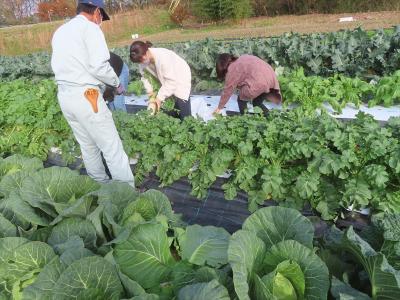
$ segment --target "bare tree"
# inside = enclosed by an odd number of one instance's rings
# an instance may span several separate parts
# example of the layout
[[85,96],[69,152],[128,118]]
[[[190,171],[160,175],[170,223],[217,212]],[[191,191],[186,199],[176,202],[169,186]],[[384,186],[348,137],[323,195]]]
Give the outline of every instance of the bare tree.
[[1,16],[3,20],[4,18],[5,23],[12,24],[20,23],[25,19],[35,14],[39,0],[0,0],[0,6]]

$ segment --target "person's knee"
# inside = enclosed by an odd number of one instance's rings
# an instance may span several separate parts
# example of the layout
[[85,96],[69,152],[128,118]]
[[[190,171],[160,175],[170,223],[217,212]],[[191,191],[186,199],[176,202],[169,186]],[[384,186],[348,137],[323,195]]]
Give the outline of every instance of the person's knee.
[[115,141],[115,143],[111,143],[111,144],[103,148],[102,151],[104,157],[108,165],[119,165],[127,161],[128,161],[127,156],[120,141]]

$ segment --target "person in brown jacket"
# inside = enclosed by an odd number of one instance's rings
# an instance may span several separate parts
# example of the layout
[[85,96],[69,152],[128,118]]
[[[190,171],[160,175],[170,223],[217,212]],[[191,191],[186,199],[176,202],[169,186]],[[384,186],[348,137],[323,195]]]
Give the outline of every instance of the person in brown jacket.
[[225,81],[225,85],[218,106],[213,113],[219,113],[224,107],[236,89],[239,89],[238,102],[240,113],[244,114],[248,101],[252,102],[253,106],[259,106],[263,111],[266,116],[269,110],[263,105],[263,100],[268,100],[276,104],[282,103],[282,97],[280,91],[279,83],[276,75],[272,67],[267,63],[258,57],[251,55],[243,55],[238,57],[225,53],[218,56],[216,64],[216,70],[218,78]]

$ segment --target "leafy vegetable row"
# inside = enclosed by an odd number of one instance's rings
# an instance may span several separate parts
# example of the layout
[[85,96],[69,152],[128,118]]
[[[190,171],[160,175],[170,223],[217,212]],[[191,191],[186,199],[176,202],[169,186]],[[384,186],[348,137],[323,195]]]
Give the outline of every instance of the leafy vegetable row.
[[[340,113],[345,106],[350,103],[358,107],[363,103],[367,103],[370,107],[378,105],[383,105],[387,107],[400,104],[400,71],[396,71],[394,74],[380,78],[378,81],[369,83],[358,78],[352,78],[337,74],[333,76],[324,78],[320,76],[306,76],[303,67],[295,71],[287,72],[279,76],[279,81],[282,94],[284,101],[283,106],[287,107],[292,104],[299,105],[306,111],[313,112],[317,109],[322,108],[324,103],[330,104],[335,111]],[[201,81],[195,86],[195,90],[204,91],[208,91],[218,89],[222,90],[224,84],[213,81]],[[145,95],[145,90],[143,84],[139,79],[130,84],[128,91],[137,95]]]
[[[360,29],[326,33],[304,35],[289,33],[276,37],[253,39],[246,39],[231,41],[216,41],[211,39],[164,45],[184,57],[191,67],[195,83],[201,80],[208,79],[215,76],[215,60],[217,55],[224,52],[229,52],[237,55],[246,54],[254,54],[274,65],[282,66],[292,69],[304,68],[306,74],[328,76],[335,74],[343,74],[349,76],[360,76],[364,77],[389,75],[400,68],[400,27],[396,27],[393,31],[387,32],[381,30],[371,33]],[[0,56],[0,79],[13,79],[21,77],[53,77],[50,66],[50,53],[38,53],[24,56],[10,57]],[[129,65],[132,74],[138,76],[137,67],[129,62],[128,47],[114,49]]]
[[[0,129],[2,133],[0,137],[0,153],[5,154],[19,153],[39,157],[45,161],[50,147],[57,147],[62,149],[65,157],[69,154],[69,159],[73,159],[73,155],[79,155],[79,151],[68,125],[63,117],[56,99],[56,87],[53,81],[48,80],[32,81],[17,80],[0,84]],[[306,77],[301,69],[280,77],[285,104],[298,104],[309,113],[320,107],[323,102],[327,101],[339,111],[348,101],[358,106],[361,101],[368,100],[370,104],[381,104],[388,105],[397,104],[400,98],[400,73],[397,72],[391,76],[381,78],[376,85],[369,84],[356,78],[352,79],[339,75],[325,79],[318,77]],[[141,81],[136,81],[131,84],[132,92],[139,94],[144,93]],[[209,89],[209,86],[204,86],[208,82],[203,82],[203,88]]]
[[180,300],[239,299],[327,299],[328,295],[334,299],[396,299],[400,297],[400,255],[399,214],[382,214],[374,217],[371,224],[357,234],[351,227],[343,232],[333,227],[322,234],[316,237],[312,221],[293,209],[281,207],[263,208],[247,218],[241,229],[231,235],[223,229],[212,226],[187,225],[173,211],[167,197],[158,191],[152,190],[139,194],[126,184],[120,183],[99,184],[66,168],[55,167],[44,169],[40,159],[25,158],[17,155],[0,160],[0,299],[176,299]]
[[390,76],[386,76],[381,78],[375,82],[369,83],[358,78],[352,78],[341,75],[335,75],[331,77],[324,78],[319,76],[305,76],[303,69],[300,69],[279,77],[283,98],[286,105],[295,104],[299,105],[304,109],[312,112],[321,107],[326,102],[331,105],[334,110],[340,113],[345,106],[350,103],[358,107],[364,102],[370,107],[380,105],[387,107],[400,104],[400,70]]
[[61,112],[57,99],[57,88],[53,80],[32,81],[16,80],[0,84],[0,155],[10,155],[16,153],[38,157],[45,160],[51,147],[60,147],[66,155],[70,153],[78,155],[80,150],[77,147],[71,130]]
[[398,212],[400,208],[400,142],[400,118],[394,118],[383,128],[369,116],[360,113],[354,121],[343,123],[325,114],[305,116],[300,109],[286,113],[273,112],[266,120],[262,115],[233,116],[228,118],[220,118],[205,123],[189,118],[181,122],[165,115],[149,116],[147,112],[139,113],[133,116],[122,114],[115,117],[126,151],[130,157],[140,156],[135,171],[138,181],[154,170],[163,185],[169,185],[182,177],[187,177],[192,187],[192,194],[200,198],[205,197],[208,189],[216,180],[219,175],[228,172],[232,175],[223,185],[226,199],[234,199],[240,189],[248,194],[249,210],[254,211],[268,199],[272,199],[283,205],[301,209],[308,203],[321,214],[324,219],[334,219],[342,208],[352,205],[356,208],[369,207],[376,211]]
[[[234,198],[238,190],[244,190],[249,196],[249,210],[254,211],[267,199],[273,199],[285,205],[300,209],[309,202],[325,219],[335,218],[342,208],[352,205],[356,208],[371,207],[377,211],[395,212],[400,208],[400,168],[399,119],[393,119],[383,128],[369,116],[361,115],[354,122],[342,123],[326,115],[305,114],[302,109],[290,112],[274,113],[267,119],[257,115],[240,116],[217,119],[206,124],[191,118],[181,122],[163,114],[153,117],[144,112],[137,115],[115,114],[115,120],[129,157],[136,157],[139,153],[139,162],[134,173],[139,180],[154,170],[164,185],[168,185],[183,177],[187,177],[192,186],[192,193],[200,198],[205,196],[209,187],[216,181],[217,176],[229,171],[232,175],[223,186],[227,200]],[[66,160],[79,156],[79,148],[56,103],[55,86],[51,81],[42,81],[33,85],[29,82],[15,81],[0,86],[0,151],[1,155],[21,154],[38,157],[45,161],[51,147],[60,147]]]

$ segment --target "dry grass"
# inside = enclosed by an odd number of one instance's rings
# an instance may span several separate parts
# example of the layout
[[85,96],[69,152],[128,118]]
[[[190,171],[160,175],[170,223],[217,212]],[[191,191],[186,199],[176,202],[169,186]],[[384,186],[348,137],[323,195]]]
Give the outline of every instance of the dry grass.
[[[174,42],[203,39],[209,37],[217,39],[228,38],[260,37],[280,35],[287,32],[311,33],[314,32],[328,32],[337,31],[343,29],[353,29],[357,27],[361,27],[368,30],[383,28],[389,28],[396,25],[400,25],[400,11],[390,11],[386,12],[355,13],[349,14],[316,14],[297,16],[293,15],[285,16],[251,18],[238,23],[230,23],[217,26],[212,25],[196,29],[177,29],[155,34],[143,36],[143,38],[155,42],[165,43],[166,42]],[[352,16],[355,18],[355,22],[348,22],[338,23],[339,17]],[[119,43],[120,46],[128,44],[128,39]]]
[[[169,19],[169,15],[165,10],[154,8],[140,10],[135,10],[125,13],[112,16],[110,22],[104,22],[102,27],[108,42],[112,47],[118,41],[130,39],[132,33],[147,34],[151,34],[175,28]],[[49,50],[52,36],[54,32],[64,21],[58,21],[56,22],[42,23],[38,24],[21,26],[16,26],[0,29],[0,55],[16,55],[23,54],[45,50]]]
[[28,53],[42,50],[47,49],[50,45],[52,35],[56,28],[62,24],[62,22],[53,22],[51,23],[44,23],[32,25],[15,26],[7,28],[0,29],[0,54],[5,55],[14,55]]
[[[130,45],[132,33],[139,33],[143,39],[147,39],[154,42],[173,42],[203,39],[207,37],[220,38],[229,38],[252,37],[279,35],[291,31],[303,33],[336,31],[342,29],[354,28],[360,26],[366,29],[388,28],[392,26],[400,24],[400,11],[345,14],[318,14],[298,16],[287,16],[250,18],[238,23],[229,22],[224,24],[201,26],[189,23],[187,28],[177,28],[172,24],[166,11],[161,9],[151,8],[143,10],[137,10],[113,16],[110,22],[104,22],[103,29],[110,47]],[[0,54],[13,55],[29,53],[37,51],[50,49],[50,43],[53,32],[63,22],[54,22],[25,26],[18,26],[0,29]],[[357,21],[346,23],[339,23],[338,19],[344,16],[353,16]]]
[[133,33],[146,34],[146,35],[163,32],[169,30],[176,28],[176,26],[171,22],[167,11],[162,9],[148,8],[150,9],[136,10],[114,16],[112,16],[110,22],[105,22],[102,26],[103,30],[105,33],[107,41],[112,45],[114,45],[118,42],[127,38],[130,40]]

